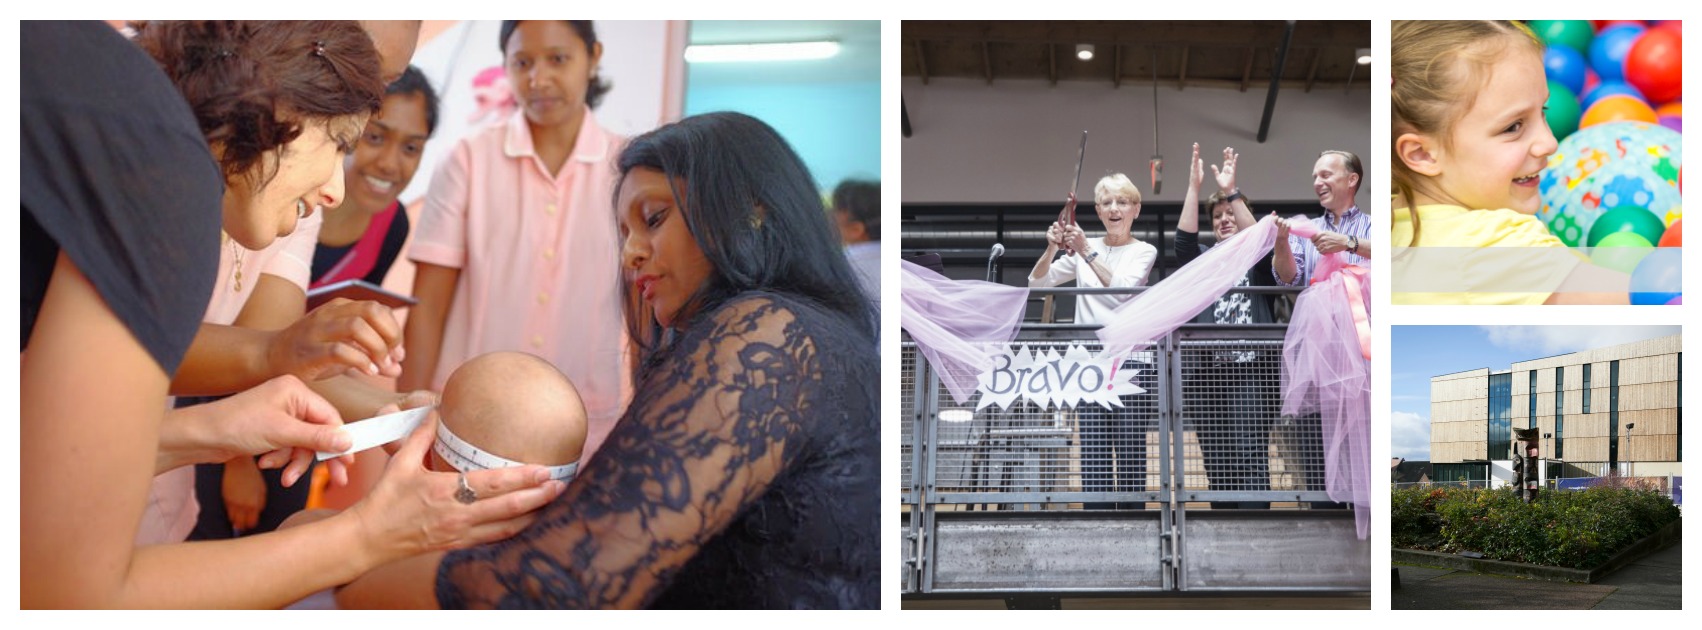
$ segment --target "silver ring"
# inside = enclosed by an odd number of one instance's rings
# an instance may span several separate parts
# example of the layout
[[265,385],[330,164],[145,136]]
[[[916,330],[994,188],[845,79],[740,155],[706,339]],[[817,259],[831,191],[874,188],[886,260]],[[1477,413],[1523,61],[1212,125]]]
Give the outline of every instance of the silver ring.
[[467,481],[465,473],[458,473],[458,488],[455,494],[455,499],[460,503],[469,505],[475,502],[478,498],[475,492],[470,486]]

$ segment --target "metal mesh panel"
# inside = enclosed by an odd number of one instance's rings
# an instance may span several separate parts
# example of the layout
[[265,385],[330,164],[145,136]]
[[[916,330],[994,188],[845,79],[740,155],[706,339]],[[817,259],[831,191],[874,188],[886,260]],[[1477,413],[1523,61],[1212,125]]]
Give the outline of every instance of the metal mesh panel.
[[[930,379],[940,405],[937,448],[933,456],[936,490],[943,493],[994,492],[1026,495],[992,507],[1008,509],[1035,509],[1042,503],[1084,503],[1087,508],[1111,508],[1116,500],[1128,503],[1138,498],[1129,494],[1157,491],[1158,465],[1156,367],[1149,352],[1138,358],[1127,360],[1119,367],[1119,380],[1127,382],[1127,370],[1139,370],[1136,383],[1147,390],[1144,394],[1122,397],[1126,407],[1107,410],[1096,405],[1074,410],[1046,409],[1024,399],[1004,411],[993,405],[975,412],[972,406],[956,406],[937,380]],[[1025,343],[1029,348],[1066,351],[1071,341]],[[1091,353],[1100,350],[1098,344],[1081,344]],[[1091,493],[1064,496],[1060,493]]]
[[1180,377],[1179,411],[1183,421],[1183,490],[1188,500],[1209,501],[1214,508],[1265,508],[1273,501],[1288,500],[1273,507],[1294,506],[1295,491],[1323,490],[1323,460],[1320,425],[1317,416],[1284,419],[1280,414],[1281,339],[1220,339],[1181,341],[1176,356]]
[[901,348],[901,432],[901,485],[904,504],[914,504],[916,500],[913,472],[914,464],[914,448],[916,429],[916,417],[915,410],[917,386],[916,381],[916,368],[917,350],[913,342],[904,342]]

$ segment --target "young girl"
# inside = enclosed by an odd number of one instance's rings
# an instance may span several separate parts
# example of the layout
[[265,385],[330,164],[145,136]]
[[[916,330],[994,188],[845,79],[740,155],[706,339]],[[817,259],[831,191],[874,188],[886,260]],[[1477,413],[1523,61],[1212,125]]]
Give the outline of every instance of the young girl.
[[1547,90],[1541,43],[1524,25],[1508,21],[1395,21],[1392,26],[1391,98],[1395,203],[1392,238],[1397,248],[1394,273],[1395,303],[1535,304],[1540,303],[1627,303],[1627,276],[1593,266],[1549,232],[1534,215],[1540,210],[1539,175],[1558,145],[1543,116]]

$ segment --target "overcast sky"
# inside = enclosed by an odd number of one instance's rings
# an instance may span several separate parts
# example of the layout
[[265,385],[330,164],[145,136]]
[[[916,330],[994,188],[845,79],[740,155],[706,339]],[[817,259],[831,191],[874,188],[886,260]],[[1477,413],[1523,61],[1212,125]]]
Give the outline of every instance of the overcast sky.
[[1676,334],[1681,331],[1679,326],[1393,326],[1392,331],[1392,456],[1413,460],[1429,460],[1429,379],[1434,376],[1476,369],[1507,370],[1511,363]]

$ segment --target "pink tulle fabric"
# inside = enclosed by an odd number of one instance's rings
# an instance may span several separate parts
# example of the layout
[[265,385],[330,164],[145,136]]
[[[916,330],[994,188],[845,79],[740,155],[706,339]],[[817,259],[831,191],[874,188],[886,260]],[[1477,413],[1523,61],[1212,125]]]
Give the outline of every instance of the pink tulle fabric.
[[1323,256],[1314,272],[1315,282],[1298,295],[1285,340],[1281,389],[1284,415],[1320,414],[1325,468],[1325,490],[1332,501],[1353,504],[1358,538],[1366,539],[1369,532],[1369,443],[1370,389],[1369,362],[1364,354],[1350,299],[1360,299],[1369,318],[1371,299],[1369,274],[1354,274],[1359,268],[1346,266],[1337,254]]
[[1118,350],[1125,352],[1141,349],[1186,323],[1235,285],[1246,272],[1272,249],[1276,231],[1274,218],[1267,216],[1248,229],[1210,248],[1197,259],[1117,308],[1097,334],[1107,352]]
[[924,267],[902,260],[902,307],[901,326],[909,334],[957,404],[967,404],[974,395],[979,374],[991,366],[987,344],[1006,344],[1015,338],[1025,312],[1029,288],[972,280],[952,280]]

